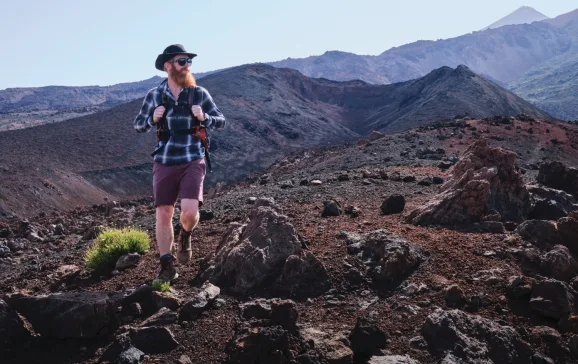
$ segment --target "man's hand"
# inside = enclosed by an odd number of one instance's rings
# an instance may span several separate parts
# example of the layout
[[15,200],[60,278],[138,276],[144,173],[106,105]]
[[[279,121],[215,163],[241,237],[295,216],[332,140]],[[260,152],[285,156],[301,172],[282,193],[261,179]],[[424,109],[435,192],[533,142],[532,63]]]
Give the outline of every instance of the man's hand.
[[157,122],[161,119],[165,112],[165,107],[161,105],[162,106],[158,106],[154,111],[153,116],[153,123],[159,123]]
[[201,106],[197,105],[193,105],[191,108],[193,114],[198,120],[202,122],[206,120],[205,119],[204,113],[202,110]]

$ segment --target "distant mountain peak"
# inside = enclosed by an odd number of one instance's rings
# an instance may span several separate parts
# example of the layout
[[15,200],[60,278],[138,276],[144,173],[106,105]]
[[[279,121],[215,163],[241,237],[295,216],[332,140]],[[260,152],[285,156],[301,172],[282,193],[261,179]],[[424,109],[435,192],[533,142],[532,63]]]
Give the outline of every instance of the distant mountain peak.
[[482,30],[493,29],[508,25],[527,24],[537,21],[541,21],[543,20],[550,19],[549,17],[539,12],[533,8],[528,6],[522,6],[513,12]]

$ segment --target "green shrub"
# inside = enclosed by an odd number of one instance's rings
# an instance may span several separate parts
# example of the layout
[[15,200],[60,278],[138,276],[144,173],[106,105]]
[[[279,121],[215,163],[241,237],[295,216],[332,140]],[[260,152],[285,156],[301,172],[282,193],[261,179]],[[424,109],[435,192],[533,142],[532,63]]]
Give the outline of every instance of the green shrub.
[[154,290],[162,292],[165,292],[169,290],[170,288],[170,282],[160,283],[162,282],[153,282],[152,286]]
[[109,271],[113,270],[119,257],[126,254],[135,252],[141,254],[147,251],[150,247],[150,239],[147,233],[136,229],[129,228],[125,228],[121,230],[115,229],[110,229],[103,231],[99,234],[86,254],[85,257],[87,267],[100,271]]

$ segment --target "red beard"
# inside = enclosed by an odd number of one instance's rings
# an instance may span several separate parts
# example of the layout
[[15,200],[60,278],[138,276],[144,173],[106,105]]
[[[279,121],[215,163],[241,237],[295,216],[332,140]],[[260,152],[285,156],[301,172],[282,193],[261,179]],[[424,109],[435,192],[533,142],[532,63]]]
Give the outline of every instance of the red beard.
[[194,77],[186,68],[178,71],[173,64],[169,69],[169,76],[175,83],[181,87],[196,87],[196,82]]

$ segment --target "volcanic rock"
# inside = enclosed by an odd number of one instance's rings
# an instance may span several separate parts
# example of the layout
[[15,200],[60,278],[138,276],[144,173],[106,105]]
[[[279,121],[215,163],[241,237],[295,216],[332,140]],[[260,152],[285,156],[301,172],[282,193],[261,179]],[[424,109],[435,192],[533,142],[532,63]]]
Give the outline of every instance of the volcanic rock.
[[578,265],[570,253],[569,249],[562,245],[555,245],[549,252],[545,254],[541,261],[541,270],[543,275],[562,281],[567,281],[574,277],[578,269]]
[[351,343],[351,347],[356,355],[366,356],[368,357],[375,353],[380,349],[386,348],[387,340],[387,336],[385,332],[380,329],[375,321],[365,317],[359,317],[354,328],[350,334],[349,339]]
[[58,338],[91,338],[106,335],[114,331],[118,325],[117,308],[123,299],[123,293],[115,292],[69,292],[49,295],[31,296],[13,296],[8,298],[9,305],[25,317],[32,325],[36,331],[43,335]]
[[305,297],[315,297],[324,293],[330,289],[332,285],[331,280],[323,264],[312,254],[308,252],[304,252],[302,257],[295,255],[289,256],[285,262],[282,272],[274,286],[281,292],[287,294],[292,297],[300,298]]
[[535,204],[533,208],[528,215],[528,219],[549,220],[558,220],[559,218],[566,217],[568,213],[561,204],[554,200],[540,200]]
[[574,198],[578,199],[578,169],[565,166],[562,162],[554,161],[552,162],[541,164],[537,179],[538,182],[546,186],[556,189],[562,190],[574,196]]
[[330,201],[324,201],[324,208],[322,213],[322,217],[335,216],[339,216],[342,214],[342,210],[341,206],[338,201],[332,200],[328,200]]
[[575,312],[576,292],[568,285],[560,281],[552,279],[548,279],[541,281],[536,281],[532,286],[532,292],[530,302],[531,308],[544,316],[555,319],[559,319]]
[[458,162],[452,168],[446,181],[441,188],[442,192],[426,205],[415,210],[408,215],[407,221],[417,225],[425,225],[434,224],[451,225],[478,222],[492,209],[498,211],[505,221],[521,221],[526,217],[530,207],[530,197],[521,177],[514,167],[515,153],[499,148],[490,147],[485,139],[480,139],[468,147]]
[[298,315],[294,302],[287,300],[269,300],[259,299],[240,305],[240,315],[243,320],[236,325],[234,337],[228,343],[226,349],[228,356],[226,363],[290,363],[290,360],[295,359],[296,354],[304,353],[311,348],[301,339],[296,329]]
[[311,327],[306,327],[299,330],[299,334],[305,342],[313,343],[314,348],[318,352],[320,356],[326,359],[328,364],[349,364],[353,363],[353,352],[348,346],[348,341],[345,337],[321,330],[319,328]]
[[510,297],[514,299],[529,299],[531,294],[532,286],[532,281],[530,278],[523,276],[514,276],[510,277],[507,288],[507,292]]
[[120,270],[122,270],[136,266],[139,262],[141,258],[140,254],[136,253],[130,253],[132,254],[123,255],[118,259],[116,264],[115,269]]
[[352,233],[342,232],[340,236],[346,242],[348,253],[359,257],[368,267],[367,273],[378,289],[386,291],[398,285],[420,265],[426,259],[424,253],[420,247],[409,242],[393,234],[386,230],[382,229],[369,232],[361,235]]
[[543,249],[547,250],[553,245],[559,242],[559,233],[555,222],[544,220],[527,220],[518,226],[515,231],[521,237],[525,240],[530,242]]
[[142,328],[134,329],[129,332],[128,335],[133,346],[147,354],[158,354],[171,351],[180,345],[179,344],[170,330],[164,327],[144,327]]
[[395,194],[390,196],[382,202],[381,209],[384,215],[388,215],[393,214],[400,213],[404,210],[405,206],[405,198],[403,195]]
[[471,315],[458,310],[445,311],[438,309],[427,317],[422,329],[422,333],[430,348],[445,363],[509,363],[524,364],[532,362],[533,351],[528,343],[522,340],[518,333],[513,327],[503,326],[477,315]]
[[177,321],[178,317],[177,313],[163,306],[159,311],[148,318],[139,325],[141,327],[154,326],[158,326],[169,325]]
[[217,298],[220,293],[220,288],[210,283],[207,282],[201,287],[200,291],[184,304],[180,311],[179,316],[180,321],[189,321],[197,319],[199,315],[207,309],[213,302]]
[[[302,244],[295,230],[288,217],[280,214],[276,206],[266,206],[259,199],[250,214],[250,220],[248,224],[232,223],[214,253],[210,254],[203,259],[198,277],[200,281],[209,281],[221,287],[230,289],[233,293],[244,294],[256,289],[263,288],[264,284],[271,285],[280,277],[281,285],[297,296],[304,292],[297,292],[309,278],[313,274],[325,271],[321,264],[314,257],[302,252]],[[296,283],[288,286],[283,284],[288,283],[282,275],[301,278]],[[296,261],[292,255],[304,260],[301,263]]]
[[578,203],[574,197],[570,194],[564,191],[537,185],[528,185],[526,186],[531,195],[531,197],[536,203],[540,201],[547,200],[551,200],[555,201],[558,206],[567,214],[574,211],[578,210]]

